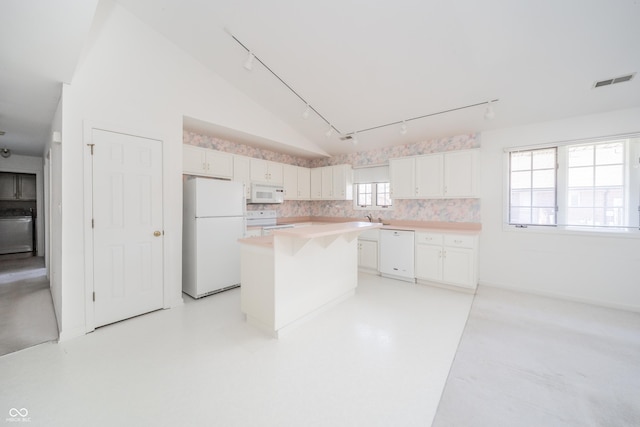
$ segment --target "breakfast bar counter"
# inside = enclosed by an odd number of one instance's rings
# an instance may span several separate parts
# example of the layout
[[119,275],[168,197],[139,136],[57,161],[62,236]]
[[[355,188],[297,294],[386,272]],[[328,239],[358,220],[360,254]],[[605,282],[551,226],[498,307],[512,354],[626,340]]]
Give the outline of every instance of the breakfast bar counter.
[[269,236],[240,239],[241,247],[241,309],[249,322],[277,338],[303,320],[353,295],[357,286],[357,241],[359,233],[374,228],[380,228],[381,224],[365,222],[346,222],[276,230]]

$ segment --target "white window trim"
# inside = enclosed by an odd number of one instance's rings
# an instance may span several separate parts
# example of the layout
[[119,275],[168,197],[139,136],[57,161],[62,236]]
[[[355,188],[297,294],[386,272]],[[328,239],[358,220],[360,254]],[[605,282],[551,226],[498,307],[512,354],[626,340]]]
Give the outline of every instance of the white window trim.
[[[593,138],[561,141],[556,143],[551,143],[505,148],[503,158],[503,231],[509,232],[522,233],[562,234],[561,235],[608,237],[640,239],[640,225],[627,228],[621,227],[617,228],[557,225],[530,225],[522,226],[509,223],[510,183],[510,168],[509,161],[510,153],[515,152],[555,147],[561,148],[570,145],[591,144],[610,140],[640,138],[640,132],[614,135]],[[629,165],[625,179],[625,187],[630,191],[629,179],[632,169],[638,170],[640,175],[640,148],[636,144],[636,152],[628,146],[627,153],[629,160]],[[565,202],[562,198],[566,196],[566,188],[557,187],[557,206],[561,211]],[[640,208],[639,194],[629,198],[630,207],[628,213],[636,207]],[[558,149],[558,164],[565,161],[565,150]],[[560,182],[562,174],[566,174],[565,167],[560,167],[557,173],[557,181]],[[557,221],[560,221],[561,215],[557,213]],[[640,176],[635,179],[640,182]]]

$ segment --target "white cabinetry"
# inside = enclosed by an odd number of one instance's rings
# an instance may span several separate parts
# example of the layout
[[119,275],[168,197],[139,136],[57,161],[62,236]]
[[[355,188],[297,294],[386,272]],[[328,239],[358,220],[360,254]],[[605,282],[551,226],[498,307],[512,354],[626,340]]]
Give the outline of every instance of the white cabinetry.
[[415,258],[416,276],[419,281],[435,282],[475,290],[477,285],[477,235],[463,235],[422,232],[416,232]]
[[293,165],[283,164],[284,198],[286,200],[310,200],[310,169]]
[[479,153],[478,149],[473,149],[411,157],[390,159],[390,176],[392,197],[398,199],[457,198],[478,197],[477,185],[479,178]]
[[0,173],[0,200],[36,200],[36,174],[7,173]]
[[412,282],[415,282],[414,264],[415,262],[414,251],[415,247],[414,240],[414,232],[403,230],[386,230],[380,230],[380,247],[379,270],[382,275]]
[[250,158],[244,156],[234,155],[233,160],[233,180],[244,183],[245,197],[247,200],[251,198],[250,175]]
[[189,145],[183,145],[183,173],[185,174],[205,176],[231,179],[233,176],[233,155],[215,150],[211,150]]
[[328,200],[353,200],[353,174],[351,165],[343,165],[328,166],[310,169],[310,183],[311,199]]
[[360,270],[378,273],[378,250],[379,230],[375,229],[373,230],[366,231],[360,234],[358,240],[358,266]]
[[251,158],[250,163],[250,176],[252,182],[258,182],[283,185],[283,164],[260,159]]

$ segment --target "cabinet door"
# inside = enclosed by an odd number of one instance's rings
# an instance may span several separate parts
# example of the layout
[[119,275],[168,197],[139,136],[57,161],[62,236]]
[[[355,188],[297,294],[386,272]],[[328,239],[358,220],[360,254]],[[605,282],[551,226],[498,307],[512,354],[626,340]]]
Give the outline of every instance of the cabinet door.
[[202,175],[206,175],[207,170],[206,165],[206,153],[205,149],[193,146],[187,145],[183,145],[183,174]]
[[252,158],[250,160],[250,178],[252,182],[268,182],[267,162],[264,160]]
[[208,175],[222,178],[227,178],[231,179],[233,176],[233,155],[226,153],[213,150],[206,150],[206,159],[207,173]]
[[233,155],[233,181],[241,182],[244,184],[245,196],[246,199],[250,199],[251,195],[250,182],[250,158],[237,155]]
[[321,167],[321,184],[322,194],[321,198],[328,200],[333,199],[333,169],[331,166]]
[[377,242],[373,241],[363,240],[359,240],[358,264],[360,268],[377,271],[378,267],[378,255]]
[[275,162],[267,162],[267,170],[269,178],[269,182],[272,184],[278,184],[282,185],[284,182],[284,164]]
[[16,185],[15,178],[16,180],[16,175],[12,173],[0,173],[0,200],[15,200],[17,196],[16,191]]
[[442,246],[436,245],[428,245],[418,244],[415,249],[416,253],[416,278],[421,279],[435,281],[442,281],[442,276],[443,261],[442,256]]
[[477,284],[474,281],[475,273],[474,252],[472,249],[449,247],[445,246],[443,249],[443,270],[442,281],[470,288],[475,288]]
[[391,190],[391,197],[396,199],[411,198],[416,198],[415,171],[415,162],[414,158],[389,159],[390,184]]
[[333,199],[338,200],[353,200],[353,175],[351,165],[337,165],[332,167],[333,191],[332,189]]
[[36,200],[36,174],[18,174],[18,186],[19,184],[18,192],[20,200]]
[[465,150],[463,151],[446,153],[444,160],[444,193],[445,197],[477,197],[478,172],[479,168],[478,150]]
[[298,173],[297,166],[288,164],[283,166],[284,195],[284,200],[293,200],[298,199]]
[[443,176],[444,156],[440,154],[420,156],[415,158],[415,183],[417,190],[417,196],[421,198],[437,198],[443,196]]
[[297,167],[298,193],[298,199],[303,200],[310,200],[310,169],[303,167]]
[[322,179],[321,168],[312,168],[310,171],[310,189],[311,193],[310,198],[313,200],[318,200],[322,199]]

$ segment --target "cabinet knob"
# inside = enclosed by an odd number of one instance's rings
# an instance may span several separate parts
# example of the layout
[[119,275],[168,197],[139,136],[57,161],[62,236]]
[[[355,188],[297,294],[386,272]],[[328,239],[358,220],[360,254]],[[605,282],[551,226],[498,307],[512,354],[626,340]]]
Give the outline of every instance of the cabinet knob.
[[160,235],[162,234],[161,231],[156,230],[157,231],[154,231],[153,235],[156,237],[162,236]]

